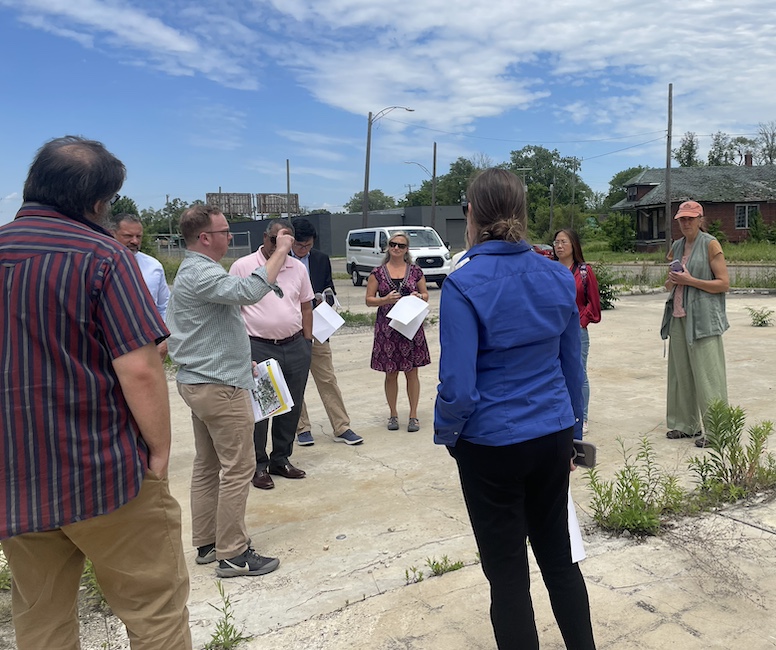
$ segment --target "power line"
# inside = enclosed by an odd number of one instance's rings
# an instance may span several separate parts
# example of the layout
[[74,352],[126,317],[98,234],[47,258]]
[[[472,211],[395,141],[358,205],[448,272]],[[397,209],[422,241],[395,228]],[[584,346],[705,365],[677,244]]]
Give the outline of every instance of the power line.
[[655,142],[663,140],[663,137],[660,137],[647,141],[627,147],[606,153],[588,157],[581,160],[586,161],[615,154],[624,151],[641,146]]

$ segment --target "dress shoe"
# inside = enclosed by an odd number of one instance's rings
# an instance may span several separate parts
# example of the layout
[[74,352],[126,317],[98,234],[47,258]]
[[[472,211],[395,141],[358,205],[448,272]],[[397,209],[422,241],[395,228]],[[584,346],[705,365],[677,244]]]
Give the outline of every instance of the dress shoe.
[[274,488],[274,482],[269,474],[266,469],[256,471],[252,479],[252,485],[257,488],[265,490]]
[[281,466],[273,467],[269,467],[269,473],[291,479],[300,479],[306,476],[305,472],[295,467],[291,463],[287,463]]

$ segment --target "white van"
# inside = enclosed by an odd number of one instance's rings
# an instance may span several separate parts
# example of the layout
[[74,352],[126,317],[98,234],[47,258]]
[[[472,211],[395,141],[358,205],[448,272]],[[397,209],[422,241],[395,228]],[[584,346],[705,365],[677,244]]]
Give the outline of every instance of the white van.
[[420,267],[427,282],[435,282],[440,288],[446,277],[453,271],[452,257],[448,247],[433,228],[424,226],[391,226],[365,228],[349,231],[346,240],[346,268],[355,286],[361,286],[365,277],[368,277],[372,270],[381,264],[386,250],[388,241],[393,234],[400,232],[406,233],[410,241],[410,252],[416,265]]

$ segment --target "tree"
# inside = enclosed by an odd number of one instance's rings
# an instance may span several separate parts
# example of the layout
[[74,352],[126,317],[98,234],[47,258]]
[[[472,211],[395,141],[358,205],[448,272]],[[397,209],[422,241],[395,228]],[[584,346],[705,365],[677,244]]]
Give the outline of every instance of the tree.
[[707,159],[708,165],[713,166],[729,166],[734,164],[736,159],[736,148],[728,135],[720,131],[712,135],[712,140]]
[[180,216],[184,210],[191,206],[204,203],[202,201],[196,200],[190,204],[177,197],[167,203],[164,208],[155,211],[152,207],[143,209],[140,214],[144,227],[149,233],[169,233],[172,228],[172,233],[178,232]]
[[678,162],[681,167],[688,167],[701,166],[705,163],[698,156],[699,146],[698,139],[695,132],[686,132],[677,148],[672,150],[673,158]]
[[757,138],[757,156],[759,164],[770,165],[776,164],[776,121],[772,121],[765,123],[760,123]]
[[122,195],[112,206],[112,214],[114,215],[122,213],[135,214],[133,215],[141,216],[136,203],[133,199]]
[[742,136],[737,136],[730,141],[735,153],[735,164],[740,166],[745,165],[747,153],[754,155],[757,149],[757,144],[756,140]]
[[[369,211],[390,209],[396,207],[396,202],[394,198],[384,194],[382,190],[375,189],[369,191],[368,206]],[[356,193],[343,207],[349,213],[361,213],[363,206],[363,191]]]

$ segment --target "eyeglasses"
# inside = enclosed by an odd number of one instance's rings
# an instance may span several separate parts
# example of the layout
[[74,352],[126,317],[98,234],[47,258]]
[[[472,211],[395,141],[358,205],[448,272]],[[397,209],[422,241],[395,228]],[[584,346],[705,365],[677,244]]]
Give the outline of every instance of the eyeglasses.
[[271,244],[271,245],[275,246],[277,242],[277,236],[271,236],[265,233],[264,236],[268,239]]
[[231,229],[223,229],[225,230],[211,231],[203,231],[199,234],[205,233],[212,234],[226,234],[228,237],[231,233]]
[[116,193],[114,197],[111,199],[110,200],[110,205],[112,206],[121,198],[120,194]]
[[554,246],[565,246],[570,244],[571,243],[567,240],[555,240],[552,242]]
[[388,245],[393,248],[397,248],[401,250],[407,249],[408,245],[406,244],[393,241],[390,241]]
[[469,201],[464,199],[463,201],[462,199],[461,205],[464,216],[468,216]]
[[294,241],[293,246],[301,250],[307,250],[312,248],[314,244],[314,240],[307,243],[297,242],[299,241]]

